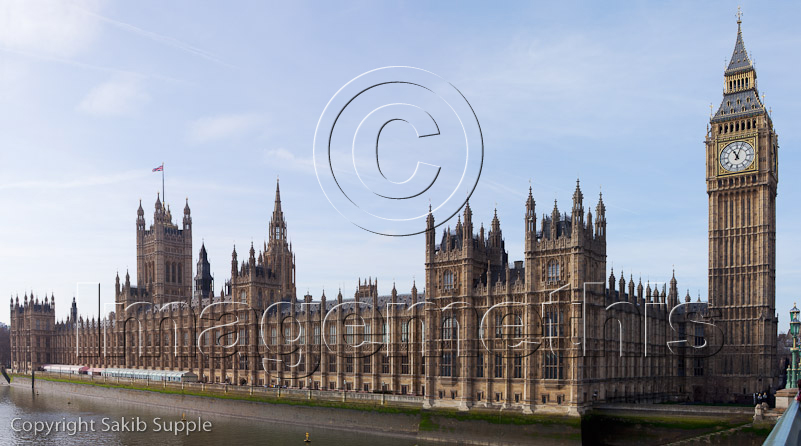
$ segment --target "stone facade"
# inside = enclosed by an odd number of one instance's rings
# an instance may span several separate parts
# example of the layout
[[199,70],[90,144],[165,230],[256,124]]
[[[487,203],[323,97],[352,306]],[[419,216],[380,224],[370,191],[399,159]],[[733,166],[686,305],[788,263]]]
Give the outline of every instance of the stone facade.
[[[157,197],[152,225],[147,230],[141,202],[137,215],[137,284],[132,286],[129,274],[115,282],[116,310],[100,321],[79,318],[74,301],[69,319],[55,323],[53,296],[11,301],[12,369],[27,372],[48,363],[193,371],[205,382],[336,390],[378,391],[421,396],[426,407],[482,407],[575,415],[599,403],[678,400],[738,401],[753,393],[775,389],[775,247],[776,139],[769,116],[761,107],[729,112],[722,106],[707,135],[707,174],[710,203],[710,303],[680,299],[676,277],[654,284],[606,270],[607,215],[600,195],[593,211],[585,209],[583,193],[577,181],[569,214],[555,206],[537,222],[536,205],[531,188],[522,214],[525,223],[523,260],[510,262],[497,213],[486,232],[482,224],[476,232],[469,202],[455,224],[438,238],[434,217],[429,213],[425,235],[425,288],[379,295],[377,280],[359,280],[353,299],[297,296],[294,253],[288,239],[278,186],[266,244],[258,253],[252,244],[245,261],[233,249],[230,275],[216,295],[205,246],[200,248],[193,288],[191,246],[191,213],[187,202],[180,230]],[[726,107],[732,94],[754,93],[738,100],[754,103],[756,74],[736,48],[731,69],[726,71]],[[747,137],[757,149],[757,169],[748,166],[738,173],[719,171],[721,148]],[[737,48],[742,48],[742,36],[738,29]]]

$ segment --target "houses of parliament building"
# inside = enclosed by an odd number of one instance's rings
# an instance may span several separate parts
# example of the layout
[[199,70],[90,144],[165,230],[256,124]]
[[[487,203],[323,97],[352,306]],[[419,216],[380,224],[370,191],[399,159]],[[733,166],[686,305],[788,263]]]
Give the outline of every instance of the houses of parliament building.
[[205,246],[201,246],[193,274],[192,216],[187,202],[180,225],[158,197],[149,227],[140,201],[136,219],[136,282],[127,274],[115,280],[115,310],[99,320],[80,317],[74,297],[68,319],[55,321],[55,297],[27,295],[11,298],[12,370],[25,373],[47,364],[192,371],[204,382],[346,391],[380,391],[419,396],[422,407],[491,408],[575,415],[600,402],[673,401],[750,402],[751,393],[776,390],[779,372],[776,360],[775,267],[776,199],[778,178],[778,144],[771,117],[758,94],[756,72],[745,48],[738,19],[736,44],[724,78],[723,100],[709,122],[706,137],[706,183],[709,202],[709,302],[680,293],[675,275],[665,274],[666,282],[650,283],[606,267],[607,212],[602,197],[588,205],[577,181],[569,211],[555,206],[539,218],[531,188],[521,211],[525,223],[523,260],[510,262],[497,213],[487,228],[474,224],[468,202],[454,227],[440,233],[430,212],[425,233],[425,283],[404,292],[379,293],[378,280],[359,280],[354,297],[297,296],[295,262],[278,186],[265,246],[232,253],[230,275],[216,292]]

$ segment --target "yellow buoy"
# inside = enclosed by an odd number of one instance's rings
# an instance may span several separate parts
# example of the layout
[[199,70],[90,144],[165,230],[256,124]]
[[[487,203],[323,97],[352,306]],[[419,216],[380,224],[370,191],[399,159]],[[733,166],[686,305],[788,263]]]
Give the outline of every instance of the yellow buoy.
[[308,432],[304,435],[306,436],[304,441],[305,443],[309,443],[312,441],[309,438],[309,434]]

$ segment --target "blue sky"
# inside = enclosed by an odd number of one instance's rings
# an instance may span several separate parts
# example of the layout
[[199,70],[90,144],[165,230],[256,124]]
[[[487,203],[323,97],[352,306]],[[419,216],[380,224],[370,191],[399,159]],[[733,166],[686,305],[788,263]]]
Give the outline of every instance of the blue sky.
[[[710,103],[720,105],[724,67],[736,38],[736,2],[508,3],[501,7],[485,2],[314,3],[292,2],[198,2],[8,1],[0,5],[0,250],[0,288],[8,294],[55,292],[58,318],[66,317],[69,300],[78,292],[82,314],[94,314],[93,286],[77,286],[78,282],[102,282],[102,300],[112,302],[114,273],[135,269],[135,217],[140,197],[149,223],[161,178],[150,169],[165,162],[167,199],[178,216],[188,196],[194,222],[194,252],[204,239],[218,286],[229,276],[232,244],[244,253],[251,241],[262,245],[272,209],[276,176],[280,176],[284,210],[297,258],[298,291],[352,296],[358,277],[378,277],[381,293],[389,293],[393,279],[402,293],[424,277],[424,237],[383,237],[360,230],[337,213],[322,194],[312,166],[312,143],[317,122],[329,99],[352,78],[378,67],[401,65],[424,68],[454,83],[470,102],[481,124],[485,147],[484,170],[471,201],[475,222],[490,222],[495,202],[511,259],[522,259],[524,201],[531,178],[539,215],[550,212],[555,198],[568,211],[576,177],[580,177],[586,205],[593,209],[602,187],[608,215],[608,265],[651,282],[668,281],[674,264],[681,291],[707,296],[707,201],[704,178],[704,138]],[[795,227],[801,215],[796,203],[801,179],[790,174],[799,160],[799,90],[800,4],[743,2],[743,34],[779,135],[781,164],[778,202],[777,307],[783,329],[797,293],[801,238]],[[0,321],[8,321],[8,307],[1,305]]]

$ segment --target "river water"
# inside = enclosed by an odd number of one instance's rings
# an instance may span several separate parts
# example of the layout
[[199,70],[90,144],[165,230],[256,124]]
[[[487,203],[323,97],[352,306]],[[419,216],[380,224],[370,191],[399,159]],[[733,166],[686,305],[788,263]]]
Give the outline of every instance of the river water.
[[[168,408],[143,405],[47,392],[36,394],[25,388],[0,385],[0,445],[141,445],[146,446],[169,445],[228,445],[232,446],[256,444],[261,445],[304,445],[306,431],[310,434],[311,446],[328,445],[345,446],[406,445],[425,444],[413,439],[387,436],[370,433],[316,428],[310,420],[309,426],[280,424],[195,413],[184,413]],[[210,431],[197,431],[186,435],[184,427],[189,425],[188,421],[195,421],[198,430],[210,426]],[[50,433],[33,433],[37,420],[41,429],[52,428]],[[181,428],[182,432],[175,436],[175,428]],[[185,415],[187,422],[179,423]]]

